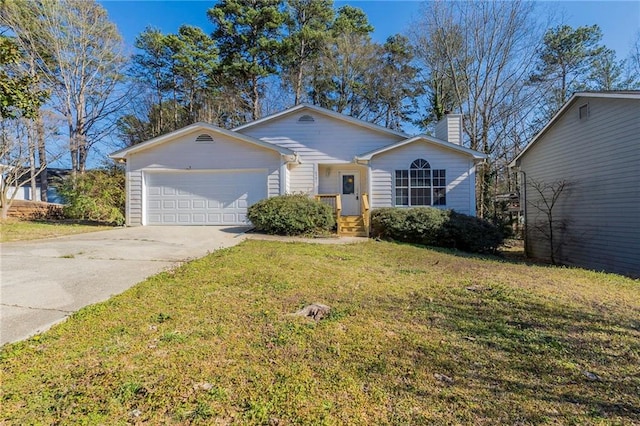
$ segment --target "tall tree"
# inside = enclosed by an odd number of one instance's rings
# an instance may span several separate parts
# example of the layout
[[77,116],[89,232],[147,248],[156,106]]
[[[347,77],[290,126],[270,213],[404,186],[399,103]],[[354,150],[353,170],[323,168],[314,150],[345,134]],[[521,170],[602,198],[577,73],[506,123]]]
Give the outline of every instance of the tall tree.
[[555,113],[569,98],[574,91],[586,86],[589,75],[589,70],[597,58],[606,53],[605,48],[601,43],[602,33],[598,25],[588,26],[582,26],[574,29],[566,24],[546,30],[543,40],[543,44],[537,55],[538,60],[536,68],[530,77],[532,82],[542,84],[550,95],[547,118]]
[[84,172],[91,147],[109,133],[114,123],[110,118],[127,102],[127,96],[119,91],[123,76],[122,71],[127,62],[120,36],[115,25],[109,21],[106,11],[93,0],[43,0],[36,2],[17,0],[7,3],[5,18],[9,27],[17,36],[21,46],[37,59],[36,63],[47,80],[46,84],[51,90],[51,105],[66,118],[69,137],[69,149],[73,172]]
[[370,120],[395,130],[401,130],[402,124],[411,121],[410,117],[415,111],[415,102],[417,97],[421,95],[423,90],[417,77],[419,69],[413,65],[414,59],[413,50],[407,37],[400,35],[394,35],[387,38],[386,42],[379,48],[378,61],[378,67],[373,68],[371,72],[375,83],[370,87],[371,109],[376,115]]
[[[137,36],[134,45],[138,52],[133,55],[130,73],[135,80],[147,90],[143,91],[149,94],[149,99],[144,112],[142,117],[135,115],[123,117],[119,120],[119,126],[133,126],[139,128],[134,133],[139,131],[140,125],[135,123],[149,118],[148,128],[144,133],[149,133],[139,142],[173,130],[164,115],[164,103],[172,86],[171,63],[171,52],[167,43],[167,37],[158,29],[148,26],[142,33]],[[159,112],[151,119],[151,109],[155,109]],[[136,105],[136,112],[140,113],[139,105]]]
[[136,98],[131,112],[122,116],[118,122],[118,130],[129,144],[135,144],[192,123],[196,121],[217,121],[214,102],[217,98],[218,88],[212,85],[213,77],[218,66],[217,59],[217,50],[213,40],[199,28],[183,24],[176,34],[164,34],[153,28],[148,28],[137,37],[135,45],[138,51],[133,57],[131,75],[138,84],[141,90]]
[[36,155],[39,139],[33,130],[39,129],[39,108],[46,101],[47,93],[38,86],[38,76],[30,72],[28,64],[29,60],[24,51],[21,51],[15,39],[0,34],[0,178],[0,204],[1,208],[0,217],[5,220],[9,209],[18,191],[9,194],[10,188],[18,188],[28,176],[31,181],[31,196],[35,198],[36,190],[36,178],[46,167],[46,161],[40,163],[40,167],[36,162]]
[[282,72],[285,85],[291,85],[294,96],[294,104],[298,104],[302,101],[306,82],[305,79],[308,69],[319,56],[323,46],[328,40],[328,31],[334,15],[333,4],[332,0],[287,0],[287,6],[288,16],[286,21],[287,35],[284,39],[282,49],[284,59],[282,65]]
[[237,91],[241,93],[246,103],[245,108],[253,121],[261,117],[261,99],[265,90],[265,81],[267,77],[275,75],[282,37],[282,30],[286,17],[283,6],[282,0],[222,0],[207,12],[209,18],[215,27],[212,36],[220,52],[221,72],[231,80]]
[[424,89],[427,96],[424,109],[420,113],[416,123],[419,127],[425,130],[442,119],[446,111],[453,111],[459,109],[461,100],[457,97],[455,93],[464,92],[466,83],[464,73],[461,69],[451,68],[450,63],[451,58],[456,57],[459,61],[463,61],[466,49],[463,29],[458,27],[459,24],[450,19],[440,19],[437,27],[429,26],[434,24],[430,19],[420,19],[411,27],[410,35],[414,48],[417,61],[421,66],[421,78],[424,83]]
[[491,208],[491,194],[496,175],[495,156],[513,140],[508,135],[513,126],[506,124],[523,121],[536,103],[535,95],[525,83],[532,71],[526,59],[533,56],[536,48],[534,4],[522,1],[506,2],[436,2],[427,4],[416,27],[422,32],[420,40],[438,40],[443,43],[429,43],[418,45],[417,49],[433,49],[421,55],[426,67],[431,67],[430,92],[438,94],[439,87],[446,87],[452,100],[451,106],[464,115],[464,129],[469,147],[489,155],[490,160],[478,169],[478,214],[485,217]]
[[323,107],[360,118],[362,114],[367,112],[365,91],[366,87],[365,81],[370,70],[376,62],[377,46],[371,41],[370,34],[373,30],[363,11],[357,8],[347,5],[337,10],[330,29],[329,37],[322,50],[316,66],[313,70],[308,91],[312,102]]
[[37,111],[46,99],[47,95],[45,91],[41,90],[37,85],[38,79],[37,75],[30,74],[21,61],[24,61],[24,53],[20,51],[19,47],[15,40],[0,34],[0,118],[16,118],[20,117],[33,118],[37,115]]
[[588,80],[585,86],[591,90],[606,91],[631,89],[633,85],[633,77],[624,75],[625,65],[625,60],[617,60],[615,51],[611,49],[605,48],[592,62],[588,75]]

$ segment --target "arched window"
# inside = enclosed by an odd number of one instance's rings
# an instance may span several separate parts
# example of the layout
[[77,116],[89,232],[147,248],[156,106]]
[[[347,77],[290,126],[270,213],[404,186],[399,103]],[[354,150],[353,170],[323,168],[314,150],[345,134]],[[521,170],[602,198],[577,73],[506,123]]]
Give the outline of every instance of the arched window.
[[432,206],[430,205],[442,206],[446,205],[446,173],[444,169],[436,169],[432,170],[429,162],[420,158],[413,161],[408,170],[395,170],[395,206]]
[[410,176],[410,205],[415,206],[431,206],[431,168],[428,162],[422,159],[416,159],[411,165],[409,170]]

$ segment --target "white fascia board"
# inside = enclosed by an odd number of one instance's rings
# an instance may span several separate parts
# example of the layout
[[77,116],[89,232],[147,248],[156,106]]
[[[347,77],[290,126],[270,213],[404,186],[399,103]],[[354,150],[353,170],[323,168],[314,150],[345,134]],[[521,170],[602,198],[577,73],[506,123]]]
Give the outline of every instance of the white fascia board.
[[512,168],[517,166],[517,162],[556,122],[574,103],[579,98],[597,98],[620,99],[633,99],[640,100],[640,91],[614,91],[612,92],[575,92],[572,96],[556,113],[543,128],[543,129],[538,132],[521,152],[509,163],[508,167]]
[[464,154],[471,156],[476,161],[481,161],[487,158],[487,155],[477,151],[449,142],[425,135],[419,135],[390,145],[362,154],[356,157],[356,161],[370,161],[373,156],[410,144],[418,141],[422,141],[455,151]]

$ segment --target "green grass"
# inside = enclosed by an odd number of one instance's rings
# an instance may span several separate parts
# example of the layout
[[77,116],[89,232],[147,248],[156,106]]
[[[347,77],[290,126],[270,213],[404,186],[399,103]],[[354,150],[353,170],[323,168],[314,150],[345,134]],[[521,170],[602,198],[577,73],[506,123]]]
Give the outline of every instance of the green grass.
[[107,230],[114,228],[109,226],[92,224],[83,224],[68,222],[27,221],[11,219],[0,221],[0,242],[9,242],[57,237],[67,235]]
[[[638,281],[584,270],[538,266],[383,242],[333,246],[259,241],[248,241],[234,248],[222,250],[151,278],[110,301],[85,308],[48,332],[24,342],[5,346],[0,353],[1,379],[0,424],[125,424],[129,423],[168,424],[560,424],[640,424],[640,289]],[[311,302],[321,302],[334,308],[328,317],[318,322],[288,315]]]

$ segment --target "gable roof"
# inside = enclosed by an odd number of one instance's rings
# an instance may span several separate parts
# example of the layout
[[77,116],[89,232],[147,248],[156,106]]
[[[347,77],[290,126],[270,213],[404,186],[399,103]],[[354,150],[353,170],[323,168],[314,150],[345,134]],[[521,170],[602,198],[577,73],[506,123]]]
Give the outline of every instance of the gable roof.
[[512,161],[509,165],[509,167],[513,167],[517,165],[517,161],[541,138],[567,111],[579,98],[596,98],[619,99],[625,99],[640,100],[640,91],[604,91],[594,92],[586,91],[584,92],[575,92],[572,96],[559,110],[542,129],[533,137],[531,141]]
[[125,159],[128,155],[149,149],[172,140],[175,138],[200,130],[204,130],[222,135],[258,146],[276,151],[283,155],[295,156],[294,152],[287,148],[278,146],[246,135],[227,130],[204,122],[198,122],[193,124],[163,135],[157,137],[139,144],[128,147],[115,152],[109,155],[109,157],[116,160],[121,159]]
[[398,137],[406,138],[410,136],[400,131],[394,130],[356,118],[314,105],[303,103],[277,113],[269,115],[254,121],[242,125],[232,129],[235,133],[255,126],[264,123],[295,113],[305,111],[309,111],[345,122],[351,124],[381,133],[392,135]]
[[356,161],[369,161],[374,156],[400,147],[420,141],[426,142],[432,144],[458,152],[458,153],[470,156],[477,161],[487,159],[487,155],[482,153],[462,146],[454,143],[435,138],[427,135],[421,134],[381,148],[356,156]]

